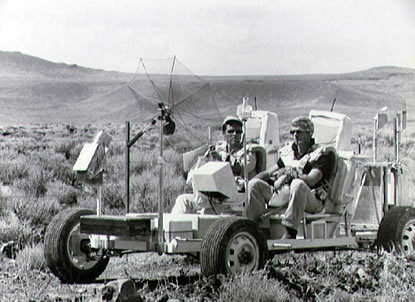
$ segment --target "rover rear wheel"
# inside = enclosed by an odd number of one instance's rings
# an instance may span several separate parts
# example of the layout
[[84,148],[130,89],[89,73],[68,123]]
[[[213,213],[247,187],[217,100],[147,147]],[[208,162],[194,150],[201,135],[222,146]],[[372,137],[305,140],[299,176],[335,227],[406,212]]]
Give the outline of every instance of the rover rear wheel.
[[47,265],[56,276],[64,282],[71,283],[81,283],[95,280],[105,269],[109,261],[108,257],[99,256],[92,252],[89,246],[90,241],[88,235],[80,234],[80,216],[95,214],[94,211],[88,209],[70,208],[61,212],[53,218],[46,230],[44,242],[44,254]]
[[382,247],[388,251],[395,250],[404,254],[410,257],[415,257],[415,208],[409,207],[395,207],[388,211],[382,220],[377,235],[377,242],[378,246]]
[[219,274],[236,274],[255,271],[263,267],[267,259],[267,243],[265,238],[258,225],[252,221],[242,217],[228,217],[223,219],[218,220],[211,225],[203,239],[201,248],[200,259],[201,271],[203,275],[207,276]]

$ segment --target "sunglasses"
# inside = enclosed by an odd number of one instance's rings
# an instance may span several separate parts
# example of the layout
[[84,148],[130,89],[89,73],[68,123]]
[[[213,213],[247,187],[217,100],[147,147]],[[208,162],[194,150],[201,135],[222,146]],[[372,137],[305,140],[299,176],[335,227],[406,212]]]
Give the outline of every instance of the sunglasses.
[[306,133],[308,131],[300,130],[290,130],[290,133],[291,135],[298,134]]
[[242,130],[238,130],[230,129],[225,131],[227,132],[225,133],[230,134],[236,134],[234,133],[238,134],[242,134],[243,132]]

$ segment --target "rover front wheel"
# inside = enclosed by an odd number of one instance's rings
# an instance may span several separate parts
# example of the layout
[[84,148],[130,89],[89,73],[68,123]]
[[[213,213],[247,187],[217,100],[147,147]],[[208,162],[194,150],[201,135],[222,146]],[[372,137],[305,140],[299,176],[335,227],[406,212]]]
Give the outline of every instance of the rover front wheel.
[[201,248],[200,259],[201,271],[203,275],[207,276],[219,274],[237,274],[254,271],[263,267],[267,259],[267,243],[263,233],[255,222],[242,217],[229,217],[218,220],[211,225],[203,239]]
[[44,242],[44,254],[46,262],[51,271],[63,282],[72,283],[79,283],[93,281],[104,271],[109,261],[108,257],[99,256],[92,252],[89,246],[90,241],[88,235],[80,234],[80,217],[84,215],[91,215],[95,214],[91,209],[70,208],[61,212],[53,218],[46,230]]

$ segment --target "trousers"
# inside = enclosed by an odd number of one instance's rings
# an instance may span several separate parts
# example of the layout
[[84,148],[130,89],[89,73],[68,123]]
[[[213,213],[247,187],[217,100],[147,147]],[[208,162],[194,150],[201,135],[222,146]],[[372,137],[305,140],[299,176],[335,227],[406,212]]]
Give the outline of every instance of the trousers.
[[171,214],[193,214],[197,213],[206,214],[229,214],[234,213],[232,209],[229,205],[225,205],[221,203],[218,203],[213,200],[210,203],[206,195],[201,194],[190,193],[188,194],[182,194],[177,197],[174,205],[172,209]]
[[300,179],[294,179],[286,190],[284,189],[277,193],[273,193],[273,187],[263,180],[255,178],[248,182],[249,197],[247,211],[249,219],[256,220],[267,211],[268,206],[272,200],[277,200],[279,194],[284,194],[282,200],[277,202],[279,206],[286,207],[282,224],[290,228],[297,230],[300,223],[304,216],[304,212],[313,214],[321,212],[324,206],[323,202],[315,197],[314,193],[304,181]]

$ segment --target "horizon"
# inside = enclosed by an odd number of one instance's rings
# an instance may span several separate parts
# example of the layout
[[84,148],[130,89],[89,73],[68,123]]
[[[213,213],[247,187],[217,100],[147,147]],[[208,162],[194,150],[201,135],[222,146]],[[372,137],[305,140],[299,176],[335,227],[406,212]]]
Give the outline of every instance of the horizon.
[[[370,71],[377,69],[397,68],[400,69],[407,69],[411,70],[415,72],[415,68],[410,67],[406,66],[388,65],[382,65],[380,66],[373,66],[366,68],[368,69],[355,70],[347,72],[337,72],[327,73],[319,72],[313,73],[291,74],[240,74],[236,75],[228,74],[219,75],[203,74],[194,74],[202,77],[232,77],[236,78],[241,77],[284,77],[307,76],[320,76],[337,75]],[[126,72],[118,70],[110,70],[77,64],[76,62],[69,63],[67,62],[59,62],[50,60],[46,58],[39,57],[32,54],[25,53],[19,50],[8,50],[0,49],[0,52],[7,53],[12,53],[30,57],[48,62],[54,64],[63,64],[68,66],[75,65],[78,67],[83,68],[99,71],[110,72],[122,73],[127,74],[134,74],[134,72]],[[162,60],[165,59],[173,59],[173,57],[166,58],[158,58]],[[187,67],[185,63],[181,62],[185,67]],[[177,58],[178,60],[181,58]],[[145,58],[142,59],[146,60]]]

